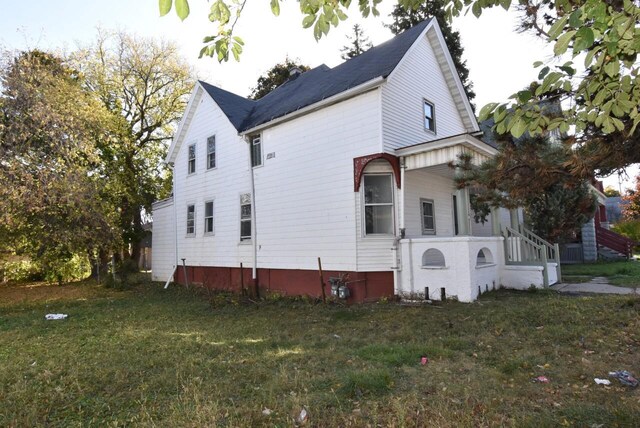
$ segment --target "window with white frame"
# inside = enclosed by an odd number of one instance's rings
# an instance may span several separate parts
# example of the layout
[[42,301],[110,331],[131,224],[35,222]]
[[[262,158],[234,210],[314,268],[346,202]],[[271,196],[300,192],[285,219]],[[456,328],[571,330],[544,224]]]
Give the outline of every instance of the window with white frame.
[[256,135],[251,137],[251,163],[253,167],[260,166],[262,165],[262,158],[261,139],[261,135]]
[[195,205],[191,204],[187,206],[187,211],[186,230],[186,234],[189,235],[195,235]]
[[424,101],[424,109],[423,107],[424,115],[424,125],[425,129],[434,132],[436,131],[435,122],[435,108],[433,104],[425,100]]
[[393,183],[392,174],[365,174],[363,178],[364,196],[364,210],[365,232],[367,235],[374,234],[393,234]]
[[247,193],[240,196],[240,240],[242,241],[251,239],[252,228],[251,213],[251,194]]
[[216,139],[215,135],[214,135],[207,138],[207,169],[212,169],[216,167]]
[[197,145],[193,144],[188,146],[188,174],[192,174],[195,173],[196,169],[196,146]]
[[214,232],[214,206],[213,201],[206,201],[204,205],[204,233],[211,236]]
[[435,217],[434,204],[433,200],[425,199],[421,199],[420,202],[421,208],[422,230],[422,234],[435,234]]

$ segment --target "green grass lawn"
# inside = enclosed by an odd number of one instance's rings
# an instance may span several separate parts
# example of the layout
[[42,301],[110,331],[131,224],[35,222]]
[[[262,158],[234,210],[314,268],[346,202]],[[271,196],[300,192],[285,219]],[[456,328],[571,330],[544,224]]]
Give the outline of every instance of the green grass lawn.
[[563,280],[567,282],[587,282],[594,277],[606,277],[611,284],[620,286],[633,287],[640,287],[640,261],[628,261],[604,262],[577,264],[562,265],[562,270]]
[[[291,426],[303,407],[309,412],[308,426],[397,426],[608,426],[640,426],[640,389],[629,389],[614,382],[610,387],[595,385],[593,377],[607,377],[608,371],[626,369],[640,376],[640,300],[622,296],[568,297],[549,292],[490,292],[473,304],[449,303],[439,306],[406,307],[391,303],[348,307],[276,300],[254,304],[220,299],[213,306],[203,297],[176,287],[163,290],[160,284],[145,284],[128,291],[112,291],[89,283],[63,286],[0,286],[0,426],[155,426],[186,427]],[[45,321],[45,313],[69,313],[65,321]],[[534,383],[531,378],[546,375],[550,383]],[[428,365],[419,365],[421,355],[429,357]]]

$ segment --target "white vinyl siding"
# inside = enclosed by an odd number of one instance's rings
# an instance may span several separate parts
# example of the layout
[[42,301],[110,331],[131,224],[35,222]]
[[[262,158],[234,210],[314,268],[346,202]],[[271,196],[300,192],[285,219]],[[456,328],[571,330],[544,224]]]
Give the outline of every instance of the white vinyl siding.
[[407,238],[415,238],[424,236],[423,229],[423,214],[422,201],[433,201],[434,231],[431,235],[440,236],[454,236],[453,200],[452,195],[455,191],[453,179],[436,173],[447,167],[446,165],[439,170],[439,168],[419,170],[413,170],[405,172],[405,229]]
[[152,279],[155,281],[166,281],[172,273],[175,262],[175,233],[174,210],[172,198],[154,203],[152,207],[152,213],[154,232],[152,235],[152,246],[153,250],[152,259]]
[[[384,149],[389,152],[395,149],[466,132],[465,127],[432,47],[427,37],[419,39],[382,87],[382,112]],[[433,131],[425,127],[424,106],[425,99],[437,109],[437,136],[435,132],[435,123]]]

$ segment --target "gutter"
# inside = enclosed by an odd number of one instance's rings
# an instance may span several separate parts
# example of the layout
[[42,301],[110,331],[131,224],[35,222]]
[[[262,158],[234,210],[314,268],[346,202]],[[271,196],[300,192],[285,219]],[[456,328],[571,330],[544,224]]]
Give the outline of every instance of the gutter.
[[385,81],[385,77],[379,76],[362,84],[302,108],[246,130],[239,133],[242,137],[259,132],[264,129],[274,126],[280,123],[292,120],[300,116],[307,114],[336,103],[346,100],[362,93],[366,92],[379,86]]

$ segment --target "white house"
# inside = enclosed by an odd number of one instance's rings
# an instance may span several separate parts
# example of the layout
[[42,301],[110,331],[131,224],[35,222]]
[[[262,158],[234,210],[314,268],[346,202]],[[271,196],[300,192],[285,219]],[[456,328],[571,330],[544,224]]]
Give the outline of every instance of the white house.
[[495,147],[480,140],[477,123],[436,21],[431,19],[334,68],[322,65],[304,73],[293,72],[289,81],[258,101],[251,101],[203,82],[197,83],[165,160],[174,167],[173,197],[153,204],[153,278],[159,280],[189,281],[223,289],[258,288],[289,294],[320,295],[318,261],[320,257],[326,284],[329,277],[344,277],[354,302],[394,295],[438,299],[443,295],[473,302],[480,293],[498,286],[526,288],[555,282],[555,271],[546,259],[552,251],[519,227],[518,216],[503,209],[492,214],[490,223],[476,224],[470,214],[468,191],[454,189],[454,171],[447,165],[461,153],[469,153],[477,163],[497,153]]

